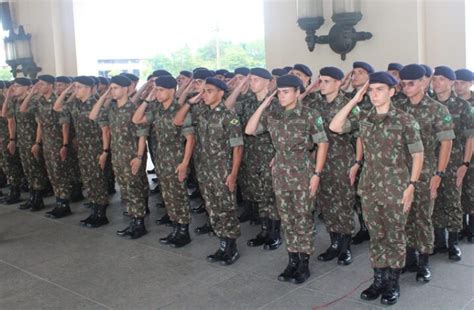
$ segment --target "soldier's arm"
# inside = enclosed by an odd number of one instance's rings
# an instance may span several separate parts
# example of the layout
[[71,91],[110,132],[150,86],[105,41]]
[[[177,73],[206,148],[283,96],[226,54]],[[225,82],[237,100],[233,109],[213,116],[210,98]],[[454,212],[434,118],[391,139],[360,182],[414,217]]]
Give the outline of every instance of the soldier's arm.
[[135,124],[145,124],[147,120],[146,121],[145,111],[148,106],[148,102],[147,101],[143,101],[139,107],[138,107],[133,116],[132,121]]
[[[62,110],[63,104],[66,97],[71,91],[73,89],[74,85],[72,82],[61,94],[57,99],[54,104],[53,107],[54,111],[59,112],[63,111]],[[71,97],[73,97],[72,95]]]
[[277,92],[278,91],[275,91],[263,101],[254,113],[250,118],[245,128],[245,133],[248,135],[256,135],[260,128],[261,131],[262,126],[260,123],[262,116],[262,115],[266,109],[270,106]]
[[34,95],[37,93],[39,84],[35,84],[23,101],[19,109],[20,113],[24,113],[28,112],[28,107]]
[[241,93],[244,87],[244,85],[248,83],[250,75],[249,75],[243,79],[242,80],[239,84],[232,92],[225,101],[224,103],[227,108],[232,111],[234,111],[235,105],[239,96]]
[[102,108],[102,106],[106,107],[110,104],[111,100],[110,93],[110,88],[108,88],[106,92],[102,95],[93,107],[89,115],[89,119],[93,120],[95,121],[99,115],[100,112]]
[[182,106],[186,102],[188,95],[191,91],[193,87],[194,81],[192,78],[189,83],[184,89],[183,91],[178,90],[177,94],[176,94],[179,99],[178,100],[179,105]]
[[[150,80],[145,83],[135,94],[131,99],[132,103],[137,104],[139,100],[144,98],[149,95],[150,89],[155,81],[150,79]],[[142,97],[142,96],[145,92],[145,96]]]
[[9,100],[10,102],[11,97],[11,93],[10,89],[13,89],[10,87],[6,94],[5,99],[3,103],[2,110],[2,117],[7,118],[8,112]]
[[369,84],[368,85],[368,81],[345,106],[336,114],[332,120],[329,125],[329,129],[334,132],[341,134],[346,132],[351,128],[350,122],[348,119],[349,115],[354,109],[358,109],[356,107],[358,103],[362,100],[368,88]]

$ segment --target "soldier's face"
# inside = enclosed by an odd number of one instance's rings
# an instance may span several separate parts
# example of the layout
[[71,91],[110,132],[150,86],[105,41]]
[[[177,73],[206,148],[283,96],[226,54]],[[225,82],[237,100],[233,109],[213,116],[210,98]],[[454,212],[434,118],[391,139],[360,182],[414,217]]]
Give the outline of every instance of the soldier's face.
[[400,78],[399,71],[395,70],[388,70],[389,75],[390,74],[398,80],[400,80]]
[[321,76],[320,79],[320,86],[321,94],[326,95],[328,95],[333,94],[338,92],[341,84],[341,82],[332,78],[328,76]]
[[216,104],[220,102],[221,101],[224,94],[224,92],[213,85],[207,84],[205,84],[202,97],[206,105],[210,105],[211,106]]
[[215,78],[216,78],[220,80],[225,81],[225,76],[220,74],[216,75],[215,74]]
[[368,81],[369,77],[368,72],[365,70],[361,68],[354,68],[352,72],[352,87],[354,88],[358,88],[362,86]]
[[155,93],[155,98],[159,101],[157,102],[163,103],[169,100],[174,98],[174,92],[176,92],[172,89],[168,89],[161,87],[155,87],[154,91]]
[[53,85],[40,80],[39,82],[38,80],[38,90],[41,95],[45,95],[52,91],[53,87]]
[[280,104],[283,108],[285,108],[294,104],[297,102],[300,93],[299,91],[292,87],[286,87],[284,88],[278,88],[277,93]]
[[83,100],[85,100],[90,96],[92,87],[76,82],[75,85],[75,95],[78,99]]
[[423,79],[425,90],[426,91],[430,88],[432,79],[432,77],[427,77],[426,75]]
[[128,87],[123,87],[117,84],[113,83],[110,86],[111,94],[113,99],[115,100],[119,100],[128,95]]
[[265,90],[268,90],[268,88],[270,81],[266,79],[253,75],[251,75],[250,78],[250,88],[253,93],[258,93]]
[[186,76],[180,74],[177,78],[177,83],[179,87],[182,87],[183,85],[187,85],[191,79]]
[[103,84],[99,84],[97,88],[97,90],[99,93],[100,94],[104,93],[106,91],[107,87],[107,85]]
[[302,72],[298,70],[293,69],[290,73],[291,74],[296,76],[302,80],[305,87],[308,86],[310,78]]
[[57,94],[60,95],[68,86],[68,84],[60,82],[56,82],[55,87]]
[[461,96],[463,96],[469,94],[471,88],[473,84],[473,83],[468,81],[456,80],[454,84],[454,88],[456,93]]
[[373,83],[375,84],[370,84],[369,87],[368,92],[372,103],[375,107],[379,107],[389,103],[390,102],[390,98],[394,95],[395,91],[395,89],[394,88],[382,83]]
[[241,74],[237,74],[235,75],[236,85],[237,85],[241,83],[243,79],[244,79],[247,77]]
[[450,92],[452,89],[454,82],[443,76],[439,75],[437,76],[433,76],[432,80],[432,84],[434,92],[437,94],[445,93],[446,92]]
[[416,96],[424,92],[425,83],[424,83],[423,79],[418,79],[420,80],[402,80],[401,83],[400,83],[404,94],[409,98],[415,97]]
[[194,80],[193,81],[193,87],[195,91],[200,92],[203,90],[205,83],[205,81],[201,79],[196,79]]
[[29,87],[30,86],[23,86],[19,84],[15,83],[12,86],[14,90],[13,91],[13,95],[16,97],[20,97],[24,95],[28,91]]

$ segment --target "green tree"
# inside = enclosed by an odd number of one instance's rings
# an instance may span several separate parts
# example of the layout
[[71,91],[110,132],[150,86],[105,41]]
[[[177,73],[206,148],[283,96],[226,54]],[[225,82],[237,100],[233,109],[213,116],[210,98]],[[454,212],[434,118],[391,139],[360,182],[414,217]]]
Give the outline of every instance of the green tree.
[[5,80],[9,81],[13,79],[13,76],[9,68],[0,68],[0,80]]

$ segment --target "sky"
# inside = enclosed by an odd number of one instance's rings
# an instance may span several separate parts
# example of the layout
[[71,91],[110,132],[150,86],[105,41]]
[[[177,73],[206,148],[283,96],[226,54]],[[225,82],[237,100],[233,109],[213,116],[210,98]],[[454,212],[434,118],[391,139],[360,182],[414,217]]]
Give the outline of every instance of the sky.
[[[219,39],[237,42],[264,39],[263,18],[263,0],[201,0],[197,1],[189,0],[74,0],[74,10],[77,45],[86,44],[89,52],[94,54],[97,59],[124,58],[149,58],[157,54],[168,53],[187,45],[193,49],[200,47],[210,40],[214,40],[216,36],[216,29],[219,28]],[[130,48],[118,48],[124,40],[129,44]]]

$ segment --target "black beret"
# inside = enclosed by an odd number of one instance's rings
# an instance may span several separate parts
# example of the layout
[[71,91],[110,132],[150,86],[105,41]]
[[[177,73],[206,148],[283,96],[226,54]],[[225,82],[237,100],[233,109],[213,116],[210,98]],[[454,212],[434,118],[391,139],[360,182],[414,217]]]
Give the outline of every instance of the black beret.
[[271,80],[273,77],[271,73],[267,70],[263,68],[253,68],[250,70],[250,74],[253,75],[260,77],[264,79],[266,79]]
[[7,88],[9,88],[11,86],[13,86],[11,85],[15,82],[13,81],[5,81],[7,80],[4,81]]
[[288,72],[284,69],[280,68],[276,68],[274,69],[273,69],[271,73],[272,73],[273,76],[277,76],[277,77],[288,74]]
[[250,73],[250,69],[249,69],[245,67],[239,67],[234,70],[234,73],[237,75],[238,74],[246,76]]
[[277,78],[277,87],[279,88],[283,88],[290,87],[299,88],[302,93],[305,89],[303,83],[301,79],[294,75],[288,75],[288,74]]
[[56,77],[56,82],[67,84],[70,84],[72,81],[69,77],[65,76],[60,76]]
[[210,72],[212,77],[214,77],[216,74],[217,73],[213,70],[209,70],[209,72]]
[[0,80],[0,89],[3,89],[7,87],[5,82]]
[[286,74],[287,74],[294,68],[290,66],[287,66],[281,69],[285,70]]
[[423,64],[420,65],[424,68],[426,73],[425,74],[426,77],[431,77],[433,73],[433,72],[432,68],[427,65]]
[[390,63],[387,70],[390,71],[390,70],[397,71],[401,71],[403,67],[404,66],[399,63]]
[[95,85],[95,83],[93,79],[88,76],[79,76],[75,78],[74,81],[84,85],[87,86],[91,87]]
[[54,76],[50,75],[42,75],[38,76],[38,79],[45,82],[50,84],[54,84],[56,82],[56,78]]
[[344,74],[343,71],[338,68],[334,67],[324,67],[319,72],[321,76],[328,76],[332,78],[337,80],[341,80],[344,78]]
[[456,76],[453,70],[450,68],[446,66],[437,66],[439,67],[435,67],[434,74],[434,75],[443,76],[448,79],[453,81],[456,80]]
[[39,80],[40,79],[34,78],[31,80],[33,85],[37,84]]
[[167,76],[162,76],[158,77],[155,81],[155,85],[161,87],[168,89],[176,89],[177,83],[176,79],[174,77],[165,75]]
[[111,84],[113,83],[123,87],[127,87],[131,85],[131,80],[124,75],[116,75],[111,78]]
[[88,76],[94,81],[94,85],[98,85],[100,82],[100,81],[97,77],[93,76]]
[[225,74],[225,78],[231,79],[235,77],[235,74],[231,72],[229,72]]
[[369,74],[375,73],[373,67],[369,64],[365,62],[359,61],[353,63],[353,69],[360,68],[365,70]]
[[380,72],[375,72],[369,75],[369,84],[379,83],[388,85],[389,87],[393,87],[397,85],[399,82],[397,79],[387,72],[383,71],[378,71]]
[[195,79],[204,80],[208,78],[213,76],[211,71],[210,70],[204,69],[199,69],[194,72],[193,77]]
[[219,69],[215,71],[216,75],[221,75],[225,76],[225,74],[229,72],[228,70],[224,69]]
[[193,73],[194,73],[198,70],[209,70],[207,68],[203,67],[198,67],[193,69]]
[[209,77],[207,78],[206,79],[206,84],[209,84],[214,86],[224,91],[227,91],[227,84],[223,81],[219,79],[213,77]]
[[139,81],[139,77],[136,76],[136,75],[129,73],[123,73],[119,74],[122,75],[126,77],[131,81],[135,82]]
[[108,85],[110,84],[110,80],[107,78],[102,76],[98,76],[100,77],[97,77],[99,81],[100,84],[104,85]]
[[312,77],[312,72],[309,67],[303,64],[295,64],[293,68],[293,70],[297,70],[301,72],[307,76],[310,77]]
[[22,77],[17,77],[19,78],[15,78],[15,80],[13,82],[18,84],[22,86],[31,86],[33,81],[28,78]]
[[400,79],[403,80],[417,80],[422,78],[425,76],[426,72],[422,65],[415,64],[411,64],[404,66],[402,70],[400,72]]
[[172,74],[166,70],[161,69],[153,71],[152,75],[153,77],[168,76],[172,76]]
[[180,72],[180,75],[187,76],[185,77],[191,78],[192,76],[192,72],[185,70],[184,70]]
[[473,72],[467,69],[460,69],[455,71],[456,79],[459,80],[466,81],[470,82],[474,80]]

